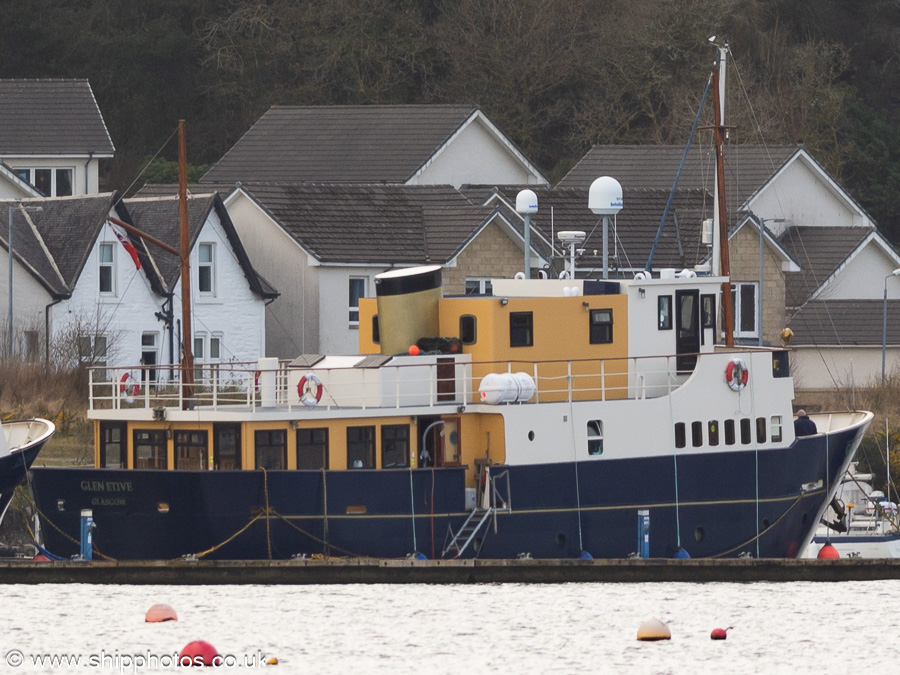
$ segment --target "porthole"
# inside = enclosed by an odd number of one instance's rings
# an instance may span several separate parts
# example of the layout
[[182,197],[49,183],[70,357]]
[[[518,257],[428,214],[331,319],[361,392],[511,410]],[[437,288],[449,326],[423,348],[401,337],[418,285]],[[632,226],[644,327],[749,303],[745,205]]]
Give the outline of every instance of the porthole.
[[169,504],[166,502],[159,502],[157,505],[157,509],[159,513],[163,513],[164,514],[169,512]]
[[57,510],[63,513],[66,509],[66,504],[65,500],[61,499],[57,499]]
[[699,543],[704,539],[705,535],[705,531],[703,527],[697,527],[694,532],[694,537],[695,541]]
[[535,437],[534,431],[533,430],[528,432],[528,439],[529,441],[533,441]]

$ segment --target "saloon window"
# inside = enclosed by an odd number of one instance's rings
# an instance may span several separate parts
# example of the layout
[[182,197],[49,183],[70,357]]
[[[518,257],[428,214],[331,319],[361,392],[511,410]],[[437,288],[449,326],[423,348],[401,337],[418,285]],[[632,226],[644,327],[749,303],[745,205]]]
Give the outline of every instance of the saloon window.
[[329,468],[328,457],[328,428],[314,428],[310,429],[297,429],[297,468],[304,470],[320,470]]
[[272,470],[287,469],[287,447],[286,430],[279,429],[271,430],[257,430],[254,435],[256,467]]
[[409,466],[410,440],[409,425],[384,425],[381,432],[382,438],[382,468],[392,468],[405,467]]
[[101,423],[100,434],[100,466],[104,468],[125,468],[125,443],[126,425],[121,423]]
[[205,470],[209,468],[208,459],[208,440],[206,431],[176,431],[174,443],[175,457],[175,468],[182,470]]
[[134,452],[135,458],[134,469],[167,469],[167,442],[165,430],[157,429],[155,430],[134,430],[133,435]]
[[375,426],[364,426],[362,427],[348,427],[347,432],[347,467],[350,469],[375,468]]

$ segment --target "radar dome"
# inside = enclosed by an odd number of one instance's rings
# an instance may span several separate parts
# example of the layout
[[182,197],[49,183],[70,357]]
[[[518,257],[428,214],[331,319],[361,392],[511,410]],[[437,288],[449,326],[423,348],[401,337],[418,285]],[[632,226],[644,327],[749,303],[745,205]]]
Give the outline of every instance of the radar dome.
[[619,182],[613,178],[606,175],[595,180],[591,185],[589,191],[589,207],[592,212],[597,215],[615,215],[621,210],[623,205],[622,194],[622,188]]
[[538,212],[538,200],[536,194],[531,190],[526,189],[519,192],[516,197],[516,212],[520,214],[533,214]]

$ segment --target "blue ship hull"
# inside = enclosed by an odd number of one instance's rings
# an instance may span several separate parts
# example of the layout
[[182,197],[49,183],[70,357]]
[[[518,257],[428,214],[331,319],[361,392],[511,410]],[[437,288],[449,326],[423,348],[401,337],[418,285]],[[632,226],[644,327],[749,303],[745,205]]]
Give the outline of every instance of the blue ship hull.
[[[156,471],[58,468],[34,468],[33,486],[48,550],[60,556],[77,555],[80,510],[93,510],[95,555],[116,559],[171,559],[193,554],[208,559],[286,559],[299,554],[398,558],[416,552],[439,558],[450,531],[458,531],[466,519],[464,466],[433,469],[352,471]],[[463,557],[514,558],[525,552],[536,558],[573,558],[586,551],[596,558],[624,558],[638,551],[638,509],[650,510],[649,556],[670,558],[680,546],[693,557],[796,557],[809,541],[837,481],[848,466],[865,425],[829,434],[800,438],[789,448],[756,452],[747,450],[692,455],[684,451],[673,457],[491,467],[494,477],[508,470],[509,482],[497,480],[497,488],[512,508],[482,529]]]

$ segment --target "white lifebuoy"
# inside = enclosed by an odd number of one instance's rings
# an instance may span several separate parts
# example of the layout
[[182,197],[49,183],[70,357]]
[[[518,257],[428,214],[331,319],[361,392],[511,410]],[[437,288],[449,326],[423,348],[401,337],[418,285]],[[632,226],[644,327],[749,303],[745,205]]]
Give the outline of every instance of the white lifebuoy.
[[736,358],[728,363],[725,373],[725,380],[729,387],[734,391],[741,391],[747,384],[749,380],[749,370],[746,363],[741,358]]
[[119,384],[119,394],[129,404],[134,402],[135,398],[140,392],[140,383],[132,376],[131,372],[125,372],[120,379]]
[[298,384],[297,389],[301,403],[309,407],[314,407],[321,400],[323,392],[323,385],[319,377],[315,373],[309,372],[301,378]]

